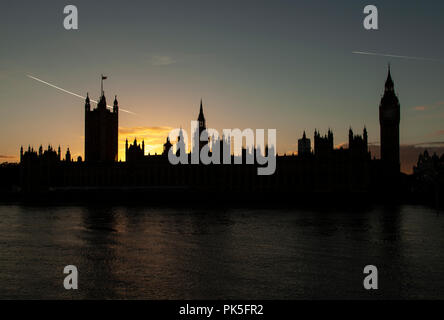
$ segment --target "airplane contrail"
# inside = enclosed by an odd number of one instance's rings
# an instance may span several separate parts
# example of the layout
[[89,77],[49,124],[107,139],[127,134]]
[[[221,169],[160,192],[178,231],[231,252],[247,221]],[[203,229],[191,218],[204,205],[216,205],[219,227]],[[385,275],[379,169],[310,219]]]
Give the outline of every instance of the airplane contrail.
[[[27,75],[27,77],[47,85],[64,92],[83,99],[86,99],[86,97],[80,95],[64,89],[54,85],[50,83],[35,77],[30,75]],[[136,113],[120,108],[119,109],[120,111],[125,112],[130,114],[134,114]],[[98,103],[96,100],[90,99],[90,101],[97,104]],[[108,108],[112,109],[112,106],[107,105]]]
[[405,59],[416,60],[430,61],[439,62],[444,62],[444,60],[434,59],[422,57],[418,57],[406,56],[389,54],[385,54],[370,52],[355,51],[351,52],[354,54],[367,55],[377,56],[388,57]]

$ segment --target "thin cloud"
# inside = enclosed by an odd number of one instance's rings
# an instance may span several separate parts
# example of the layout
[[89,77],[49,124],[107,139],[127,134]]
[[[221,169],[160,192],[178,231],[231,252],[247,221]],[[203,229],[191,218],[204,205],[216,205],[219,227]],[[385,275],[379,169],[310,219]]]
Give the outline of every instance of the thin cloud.
[[348,148],[348,142],[341,142],[343,143],[336,144],[335,149],[346,148]]
[[6,155],[0,155],[0,159],[14,159],[18,158],[16,156]]
[[438,137],[444,135],[444,130],[438,130],[434,132],[433,132],[426,136],[429,137]]
[[173,57],[167,56],[153,56],[151,60],[151,64],[154,66],[166,66],[171,65],[176,63],[177,61],[172,58]]
[[444,135],[444,130],[439,130],[434,133],[436,135],[434,136],[439,136]]
[[438,111],[439,112],[444,104],[444,101],[440,101],[430,104],[423,104],[415,106],[414,105],[411,109],[418,112],[418,115],[420,115],[423,117],[435,116],[434,111]]

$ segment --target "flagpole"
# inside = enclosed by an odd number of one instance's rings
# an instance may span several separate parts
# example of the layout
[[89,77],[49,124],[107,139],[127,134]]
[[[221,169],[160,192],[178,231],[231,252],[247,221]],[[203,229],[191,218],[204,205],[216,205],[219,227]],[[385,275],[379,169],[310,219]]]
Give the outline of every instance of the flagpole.
[[101,74],[101,96],[103,96],[103,74]]

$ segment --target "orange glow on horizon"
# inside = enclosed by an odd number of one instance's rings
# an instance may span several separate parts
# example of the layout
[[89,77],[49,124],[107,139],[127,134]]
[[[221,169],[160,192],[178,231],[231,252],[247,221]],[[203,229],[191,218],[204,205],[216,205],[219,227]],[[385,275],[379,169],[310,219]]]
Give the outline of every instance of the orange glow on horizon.
[[162,153],[164,144],[169,133],[173,128],[165,126],[160,127],[135,127],[131,128],[121,127],[119,129],[118,154],[118,159],[122,161],[126,161],[125,152],[125,144],[127,139],[129,146],[133,144],[135,139],[137,140],[137,144],[140,145],[144,140],[145,144],[145,154],[158,154]]

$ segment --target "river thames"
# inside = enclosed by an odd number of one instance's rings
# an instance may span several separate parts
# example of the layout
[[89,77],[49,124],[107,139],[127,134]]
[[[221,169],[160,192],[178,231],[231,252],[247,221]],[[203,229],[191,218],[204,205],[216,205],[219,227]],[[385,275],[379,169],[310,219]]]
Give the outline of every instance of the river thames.
[[[81,207],[0,205],[0,299],[444,299],[444,216],[429,208],[420,206],[374,206],[365,210],[343,209],[318,210],[298,209],[188,209],[144,207]],[[379,272],[379,290],[367,291],[363,288],[363,270],[366,265],[375,265]],[[79,273],[78,290],[65,290],[63,286],[63,270],[66,265],[76,265]]]

